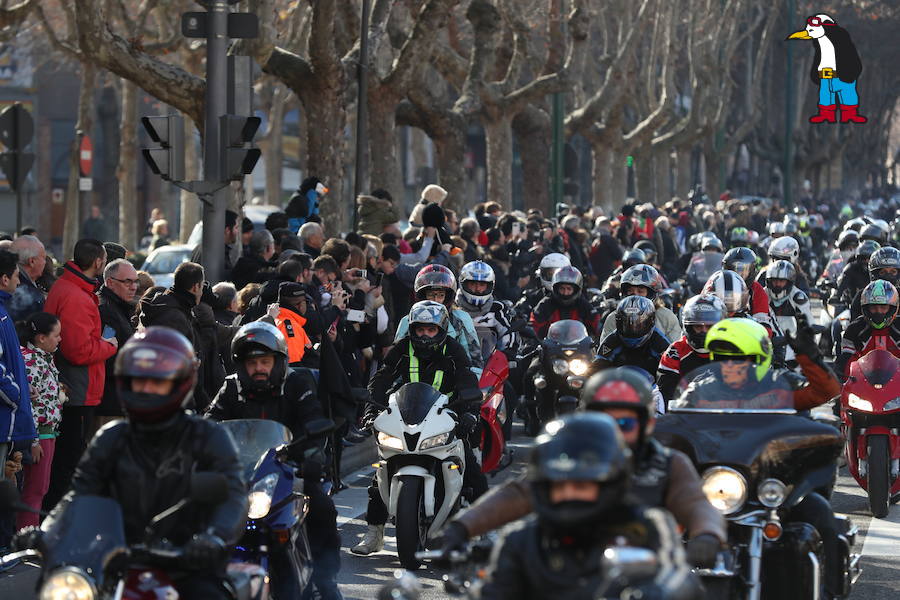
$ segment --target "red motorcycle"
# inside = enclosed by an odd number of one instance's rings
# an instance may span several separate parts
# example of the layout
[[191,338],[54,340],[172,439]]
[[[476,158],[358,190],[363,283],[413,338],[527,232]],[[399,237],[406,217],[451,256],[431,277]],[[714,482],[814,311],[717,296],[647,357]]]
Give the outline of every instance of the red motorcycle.
[[849,471],[868,495],[870,510],[875,517],[880,518],[887,516],[891,501],[900,494],[900,436],[897,432],[900,427],[900,360],[886,350],[873,350],[851,364],[848,378],[843,387],[841,398],[841,426],[845,441],[845,450]]
[[482,473],[492,473],[502,469],[512,463],[512,453],[506,447],[508,429],[507,424],[511,425],[511,419],[504,394],[504,388],[509,375],[509,362],[503,351],[495,349],[488,359],[481,376],[479,386],[483,393],[484,399],[481,409],[482,431],[480,444]]

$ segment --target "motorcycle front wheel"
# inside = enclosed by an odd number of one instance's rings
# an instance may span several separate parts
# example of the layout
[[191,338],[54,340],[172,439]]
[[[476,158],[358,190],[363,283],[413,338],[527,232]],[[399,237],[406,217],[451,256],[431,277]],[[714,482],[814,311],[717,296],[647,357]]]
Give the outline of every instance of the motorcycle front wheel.
[[423,495],[423,480],[418,477],[401,477],[398,482],[400,489],[397,502],[397,514],[395,519],[396,529],[396,541],[399,559],[402,566],[408,570],[417,570],[421,562],[414,557],[416,553],[425,549],[428,528],[425,522]]
[[868,462],[867,489],[870,509],[874,517],[883,518],[888,515],[890,503],[890,442],[887,435],[873,435],[868,438]]

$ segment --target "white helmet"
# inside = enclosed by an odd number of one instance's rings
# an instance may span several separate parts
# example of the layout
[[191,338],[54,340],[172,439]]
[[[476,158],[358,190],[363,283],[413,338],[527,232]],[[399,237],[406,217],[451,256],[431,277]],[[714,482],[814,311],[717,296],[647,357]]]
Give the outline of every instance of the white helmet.
[[799,253],[800,249],[797,240],[789,236],[785,236],[772,241],[769,247],[768,252],[771,261],[780,260],[787,260],[792,263],[796,263],[799,257]]
[[552,253],[543,257],[540,263],[539,272],[542,285],[547,292],[551,291],[553,276],[558,269],[571,265],[569,257],[560,253]]
[[[482,261],[473,261],[463,266],[458,277],[459,287],[459,294],[462,300],[473,307],[481,307],[491,301],[495,283],[495,274],[492,268],[486,263]],[[482,294],[477,294],[468,290],[467,282],[483,282],[488,284],[487,288]]]
[[743,278],[736,272],[729,270],[720,270],[711,275],[704,287],[702,293],[715,295],[723,301],[728,315],[732,315],[749,309],[749,289]]

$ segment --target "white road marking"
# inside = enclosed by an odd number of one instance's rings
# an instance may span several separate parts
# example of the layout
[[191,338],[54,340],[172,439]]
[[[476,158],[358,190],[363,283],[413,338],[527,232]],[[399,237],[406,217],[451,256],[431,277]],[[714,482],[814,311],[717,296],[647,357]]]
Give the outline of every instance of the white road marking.
[[900,546],[900,507],[893,505],[886,519],[871,518],[862,548],[862,556],[867,557],[896,557]]

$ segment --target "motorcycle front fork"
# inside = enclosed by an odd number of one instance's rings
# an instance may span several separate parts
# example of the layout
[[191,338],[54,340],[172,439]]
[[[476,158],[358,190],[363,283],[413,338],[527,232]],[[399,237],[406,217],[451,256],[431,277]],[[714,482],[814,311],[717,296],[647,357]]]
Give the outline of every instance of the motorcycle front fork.
[[761,600],[761,571],[763,547],[763,533],[761,527],[753,527],[750,533],[750,537],[747,550],[749,559],[748,566],[748,589],[747,600]]

